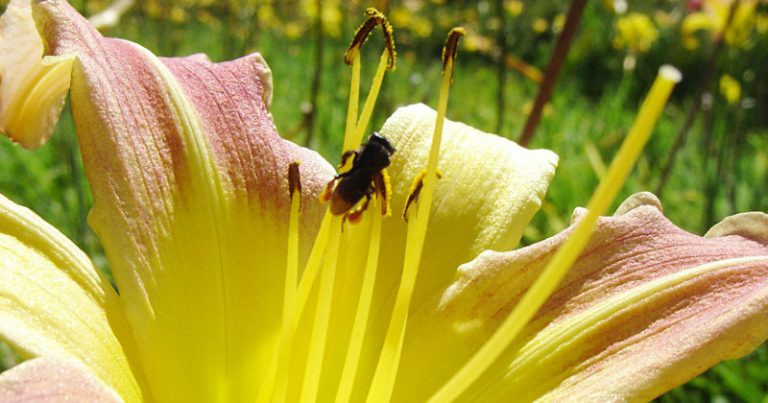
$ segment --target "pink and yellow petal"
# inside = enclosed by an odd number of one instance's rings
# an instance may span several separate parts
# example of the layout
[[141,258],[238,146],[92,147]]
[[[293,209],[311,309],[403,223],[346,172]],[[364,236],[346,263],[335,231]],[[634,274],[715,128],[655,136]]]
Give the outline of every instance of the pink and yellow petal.
[[268,68],[258,54],[217,65],[199,56],[180,59],[159,59],[137,44],[103,37],[63,1],[42,1],[34,6],[37,25],[53,55],[76,55],[72,77],[71,102],[88,177],[94,193],[94,207],[88,220],[105,246],[154,396],[159,400],[181,399],[192,400],[252,400],[267,368],[279,328],[282,293],[289,208],[287,175],[290,162],[301,161],[303,194],[301,255],[305,258],[323,211],[315,199],[334,170],[315,153],[279,139],[267,108],[271,87]]
[[[734,235],[706,239],[683,231],[664,218],[653,195],[645,194],[629,199],[618,216],[601,218],[590,243],[551,297],[499,361],[468,391],[466,396],[493,401],[512,395],[524,400],[542,399],[647,400],[689,379],[723,359],[735,358],[755,348],[768,337],[768,326],[764,322],[768,302],[768,246],[751,238]],[[514,252],[487,252],[462,267],[456,283],[417,311],[408,335],[398,383],[401,392],[429,395],[480,346],[504,319],[568,235],[569,229],[554,237]],[[423,374],[418,385],[414,383],[415,374]],[[438,369],[425,363],[440,361]]]
[[107,280],[92,265],[85,255],[61,234],[29,210],[19,206],[0,196],[0,338],[10,344],[25,358],[44,356],[78,361],[87,366],[93,374],[116,390],[128,401],[140,401],[142,394],[132,364],[137,358],[130,333],[117,295]]
[[31,15],[30,0],[12,0],[0,20],[0,83],[0,132],[26,148],[35,148],[41,146],[51,134],[62,110],[68,89],[72,61],[71,57],[43,58],[43,46]]
[[0,375],[0,402],[21,402],[56,403],[65,401],[86,402],[121,402],[125,401],[112,389],[77,362],[43,357],[27,361]]

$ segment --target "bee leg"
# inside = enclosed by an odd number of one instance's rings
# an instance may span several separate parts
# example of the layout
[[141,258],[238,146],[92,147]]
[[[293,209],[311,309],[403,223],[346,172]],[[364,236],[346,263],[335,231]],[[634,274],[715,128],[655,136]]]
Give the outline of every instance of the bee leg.
[[[418,200],[418,197],[423,187],[423,182],[426,172],[422,171],[413,181],[405,207],[403,211],[403,218],[405,222],[408,222],[408,211],[412,203]],[[442,175],[439,169],[436,173],[437,179],[441,179]]]
[[391,214],[390,202],[391,192],[390,180],[386,169],[380,170],[380,172],[373,176],[373,191],[381,197],[381,214],[385,216],[390,216]]
[[337,183],[339,179],[338,175],[331,180],[327,183],[323,191],[318,197],[320,201],[324,203],[329,201],[335,189]]
[[365,198],[366,198],[364,202],[361,206],[345,215],[343,220],[348,220],[352,224],[356,224],[360,222],[363,212],[368,208],[371,198],[371,194],[366,192]]

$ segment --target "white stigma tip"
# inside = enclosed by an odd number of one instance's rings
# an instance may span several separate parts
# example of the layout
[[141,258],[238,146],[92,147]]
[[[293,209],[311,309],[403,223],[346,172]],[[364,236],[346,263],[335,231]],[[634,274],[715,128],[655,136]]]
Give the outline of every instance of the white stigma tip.
[[659,71],[659,75],[665,79],[671,81],[675,83],[679,83],[682,79],[682,74],[676,67],[667,64],[660,67]]

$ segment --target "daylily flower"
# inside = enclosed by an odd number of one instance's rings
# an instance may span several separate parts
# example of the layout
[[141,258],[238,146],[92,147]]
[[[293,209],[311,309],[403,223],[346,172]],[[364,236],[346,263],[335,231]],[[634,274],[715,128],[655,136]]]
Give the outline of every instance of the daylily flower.
[[723,97],[727,100],[729,104],[735,104],[740,100],[741,96],[741,85],[739,81],[728,74],[725,74],[720,77],[719,84],[720,92]]
[[697,31],[703,30],[710,31],[713,38],[723,36],[726,43],[731,46],[742,46],[748,43],[749,36],[755,23],[755,12],[758,2],[754,0],[746,0],[740,1],[735,10],[730,25],[727,25],[729,16],[734,0],[705,0],[701,2],[702,10],[688,14],[683,20],[681,29],[683,45],[689,49],[698,48],[699,42],[695,35]]
[[648,52],[658,37],[658,31],[652,21],[647,15],[640,13],[631,13],[617,19],[616,26],[617,34],[613,42],[615,47],[620,48],[626,48],[629,53],[635,54]]
[[649,51],[658,38],[658,31],[653,22],[647,15],[640,13],[630,13],[630,14],[617,18],[616,25],[617,34],[614,38],[613,43],[614,47],[626,49],[627,55],[624,60],[623,65],[625,70],[634,70],[637,55]]
[[[148,401],[359,400],[422,400],[434,395],[489,340],[553,255],[575,229],[514,252],[526,224],[539,206],[558,159],[550,150],[526,150],[507,140],[443,118],[448,97],[441,96],[438,113],[420,104],[399,109],[380,130],[397,147],[390,168],[392,210],[402,212],[413,182],[428,165],[421,194],[406,223],[398,217],[382,218],[378,208],[368,208],[359,224],[340,227],[340,217],[326,215],[317,197],[335,172],[319,155],[279,138],[268,110],[272,93],[270,71],[258,53],[218,65],[199,55],[183,58],[158,58],[135,43],[102,37],[63,0],[13,1],[0,22],[3,77],[0,99],[0,127],[5,134],[29,148],[42,144],[49,135],[68,89],[94,202],[89,222],[103,242],[119,291],[119,295],[73,244],[29,210],[0,197],[0,336],[29,361],[0,375],[0,399],[15,398]],[[767,216],[758,212],[727,219],[703,238],[684,232],[665,220],[654,197],[642,193],[625,201],[615,217],[601,218],[585,250],[540,311],[488,370],[481,373],[457,397],[542,398],[639,399],[658,395],[721,360],[743,354],[766,339]],[[362,134],[366,121],[353,114],[347,129]],[[405,306],[397,288],[413,280]],[[413,262],[419,277],[399,277]],[[353,77],[359,73],[359,56],[353,55]],[[592,217],[580,210],[574,220],[586,222]],[[305,267],[297,287],[296,267]]]

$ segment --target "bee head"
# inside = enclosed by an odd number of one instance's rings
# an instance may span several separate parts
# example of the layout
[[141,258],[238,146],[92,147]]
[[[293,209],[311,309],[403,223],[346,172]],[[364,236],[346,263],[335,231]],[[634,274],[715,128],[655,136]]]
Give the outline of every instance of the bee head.
[[396,150],[389,141],[389,140],[377,132],[373,132],[370,136],[367,142],[369,144],[376,144],[383,148],[387,153],[391,156]]

